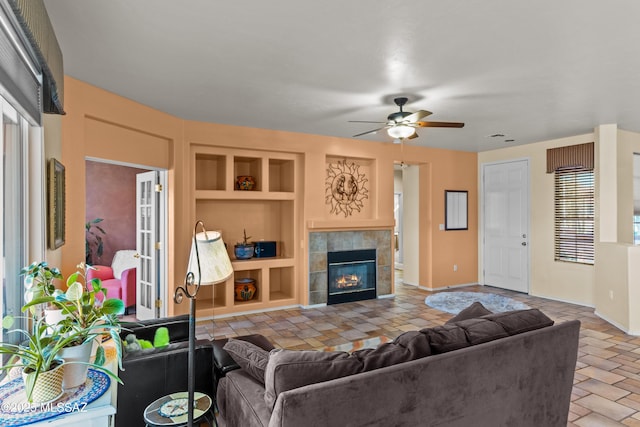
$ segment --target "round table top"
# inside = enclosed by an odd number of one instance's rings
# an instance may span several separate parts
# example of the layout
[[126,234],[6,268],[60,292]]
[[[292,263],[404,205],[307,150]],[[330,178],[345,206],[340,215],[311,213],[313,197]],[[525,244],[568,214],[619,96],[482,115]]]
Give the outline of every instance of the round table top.
[[[177,392],[160,398],[148,405],[144,412],[144,420],[148,425],[157,426],[174,426],[184,424],[188,422],[188,414],[187,410],[188,392]],[[198,392],[194,392],[194,421],[206,414],[210,409],[212,404],[212,400],[208,395]]]

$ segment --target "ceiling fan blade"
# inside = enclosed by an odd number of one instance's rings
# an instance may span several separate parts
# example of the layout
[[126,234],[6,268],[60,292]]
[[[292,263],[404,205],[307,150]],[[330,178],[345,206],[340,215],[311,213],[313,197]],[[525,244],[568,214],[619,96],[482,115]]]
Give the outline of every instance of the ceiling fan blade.
[[434,122],[420,121],[415,123],[415,126],[422,127],[441,127],[456,128],[460,128],[464,127],[464,123],[456,122]]
[[373,123],[384,124],[388,122],[384,121],[386,122],[376,121],[363,121],[355,120],[351,120],[347,122],[354,123]]
[[423,118],[428,116],[432,114],[432,112],[424,110],[419,110],[407,116],[402,119],[403,122],[417,122],[419,121]]
[[359,134],[353,135],[353,137],[357,137],[375,133],[379,131],[387,128],[389,126],[385,126],[383,127],[365,132]]
[[417,132],[414,132],[412,135],[407,138],[408,139],[413,139],[418,137],[419,135],[418,136]]

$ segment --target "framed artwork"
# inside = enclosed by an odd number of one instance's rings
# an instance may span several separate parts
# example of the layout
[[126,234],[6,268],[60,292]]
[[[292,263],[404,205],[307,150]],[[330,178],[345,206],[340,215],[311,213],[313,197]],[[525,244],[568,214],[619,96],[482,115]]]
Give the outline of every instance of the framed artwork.
[[445,230],[468,230],[468,191],[463,191],[445,190]]
[[54,158],[48,161],[48,169],[47,173],[48,181],[48,198],[47,202],[48,206],[48,243],[49,249],[55,250],[65,244],[65,169],[64,165]]

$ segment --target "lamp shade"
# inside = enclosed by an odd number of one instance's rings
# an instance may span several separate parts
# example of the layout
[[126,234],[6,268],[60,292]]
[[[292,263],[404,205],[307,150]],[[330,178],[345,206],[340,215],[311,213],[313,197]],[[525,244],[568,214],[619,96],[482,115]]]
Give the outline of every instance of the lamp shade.
[[[233,269],[226,249],[220,233],[215,231],[202,232],[197,233],[192,241],[191,251],[189,260],[188,271],[192,272],[196,283],[199,281],[201,285],[211,285],[225,281],[232,275]],[[197,256],[199,257],[200,263],[201,278],[198,277],[198,265]],[[198,251],[196,252],[196,241]]]
[[400,139],[407,138],[411,136],[415,133],[415,128],[410,126],[402,125],[391,126],[388,130],[387,128],[388,135],[394,138]]

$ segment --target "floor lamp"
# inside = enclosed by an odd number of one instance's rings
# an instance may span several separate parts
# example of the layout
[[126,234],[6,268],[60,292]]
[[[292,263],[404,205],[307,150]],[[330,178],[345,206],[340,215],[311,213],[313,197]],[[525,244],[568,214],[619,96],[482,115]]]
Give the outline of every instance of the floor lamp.
[[[177,304],[181,303],[184,297],[188,298],[190,302],[189,313],[189,337],[188,360],[188,397],[187,401],[188,407],[188,426],[193,427],[195,376],[195,321],[196,297],[201,285],[213,285],[227,280],[234,272],[225,245],[219,232],[213,231],[206,231],[203,222],[199,220],[194,226],[192,244],[187,273],[185,279],[184,285],[177,288],[174,294],[174,300]],[[198,227],[202,228],[202,232],[198,233]]]

